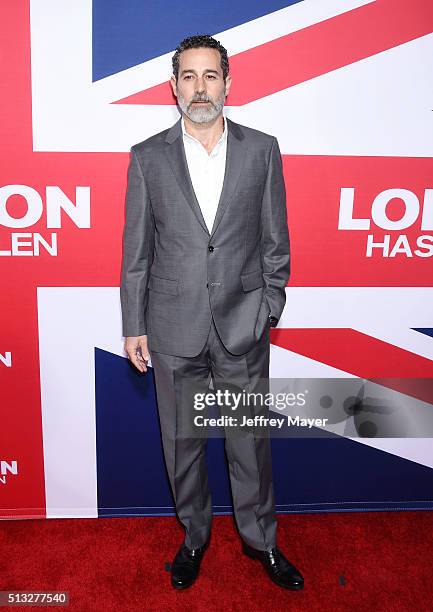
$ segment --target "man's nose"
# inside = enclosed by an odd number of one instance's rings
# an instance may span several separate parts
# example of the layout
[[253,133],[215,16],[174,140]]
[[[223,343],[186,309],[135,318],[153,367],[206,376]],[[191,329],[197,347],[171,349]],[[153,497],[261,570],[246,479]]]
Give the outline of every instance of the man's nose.
[[202,94],[206,93],[204,80],[199,78],[197,79],[196,86],[196,94]]

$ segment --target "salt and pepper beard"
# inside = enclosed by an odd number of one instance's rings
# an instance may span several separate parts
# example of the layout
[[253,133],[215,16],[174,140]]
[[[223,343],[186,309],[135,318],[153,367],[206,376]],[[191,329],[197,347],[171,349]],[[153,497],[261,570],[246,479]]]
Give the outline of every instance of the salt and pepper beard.
[[[224,106],[226,94],[226,89],[225,87],[220,97],[215,100],[206,94],[202,95],[196,94],[190,102],[187,102],[186,100],[178,90],[177,97],[178,104],[184,114],[192,121],[199,124],[211,122],[220,114]],[[210,102],[210,105],[204,106],[193,106],[193,102],[197,102],[202,101]]]

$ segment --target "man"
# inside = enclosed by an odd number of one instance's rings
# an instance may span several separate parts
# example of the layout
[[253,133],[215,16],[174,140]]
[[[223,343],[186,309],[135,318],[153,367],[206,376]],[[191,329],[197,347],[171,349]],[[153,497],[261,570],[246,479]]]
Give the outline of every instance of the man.
[[[252,390],[259,388],[260,381],[269,379],[269,328],[276,325],[285,305],[285,288],[289,275],[289,240],[281,156],[276,138],[229,120],[222,112],[231,84],[227,53],[220,43],[208,35],[196,35],[183,40],[172,57],[173,71],[171,83],[182,116],[173,126],[132,147],[128,176],[121,287],[121,300],[125,351],[138,370],[145,373],[150,355],[154,372],[165,459],[178,517],[185,529],[185,540],[175,556],[171,571],[171,584],[178,589],[188,588],[198,576],[200,565],[209,542],[212,513],[205,461],[205,436],[181,436],[179,429],[180,419],[191,416],[191,408],[181,391],[183,380],[240,382]],[[273,581],[284,588],[302,589],[303,577],[276,546],[276,526],[269,436],[250,430],[237,435],[225,434],[236,523],[247,555],[260,561]]]

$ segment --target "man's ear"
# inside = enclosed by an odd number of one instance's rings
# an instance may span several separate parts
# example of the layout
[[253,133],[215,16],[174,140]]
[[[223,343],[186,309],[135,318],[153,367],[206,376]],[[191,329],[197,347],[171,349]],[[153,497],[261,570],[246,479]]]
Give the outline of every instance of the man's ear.
[[226,97],[229,93],[229,92],[231,84],[231,76],[229,75],[227,75],[225,83],[226,93]]
[[174,96],[177,97],[177,86],[176,79],[174,75],[172,75],[170,79],[170,81]]

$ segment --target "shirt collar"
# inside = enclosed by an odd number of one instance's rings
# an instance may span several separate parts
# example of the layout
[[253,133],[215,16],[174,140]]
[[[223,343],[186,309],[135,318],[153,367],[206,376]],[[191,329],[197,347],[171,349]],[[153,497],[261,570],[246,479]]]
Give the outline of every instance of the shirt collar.
[[[214,152],[219,145],[224,141],[227,140],[228,131],[227,126],[227,120],[224,114],[223,113],[224,128],[223,132],[219,140],[216,144],[212,152]],[[186,131],[185,126],[184,118],[183,115],[181,119],[182,133],[184,138],[189,138],[203,146],[198,140]]]

